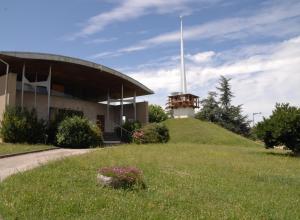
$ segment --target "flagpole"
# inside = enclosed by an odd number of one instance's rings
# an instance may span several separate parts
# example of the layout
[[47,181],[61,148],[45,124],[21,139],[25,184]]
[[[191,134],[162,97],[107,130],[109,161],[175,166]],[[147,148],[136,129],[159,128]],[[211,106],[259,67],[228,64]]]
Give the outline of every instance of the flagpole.
[[183,33],[183,18],[184,17],[180,16],[181,26],[181,90],[182,94],[186,94],[187,93],[186,84],[186,80],[185,67],[184,54],[184,50]]

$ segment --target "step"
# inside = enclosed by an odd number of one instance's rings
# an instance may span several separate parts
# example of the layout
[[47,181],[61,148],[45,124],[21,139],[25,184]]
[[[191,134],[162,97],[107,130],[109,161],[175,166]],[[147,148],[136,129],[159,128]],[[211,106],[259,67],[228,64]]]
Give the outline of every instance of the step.
[[105,141],[104,139],[103,143],[106,145],[114,145],[121,144],[121,141]]
[[121,143],[121,139],[118,137],[116,133],[103,133],[103,135],[104,143],[113,144],[119,144]]

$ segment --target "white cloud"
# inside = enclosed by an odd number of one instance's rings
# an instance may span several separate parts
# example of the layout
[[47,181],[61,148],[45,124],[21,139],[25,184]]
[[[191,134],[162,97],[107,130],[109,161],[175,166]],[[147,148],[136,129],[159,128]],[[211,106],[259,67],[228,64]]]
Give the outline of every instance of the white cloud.
[[[249,46],[245,48],[240,48],[240,51],[248,50],[246,54],[238,54],[236,49],[224,52],[212,58],[211,63],[207,66],[196,65],[191,63],[187,68],[188,90],[202,96],[206,95],[208,91],[215,88],[215,84],[221,74],[232,78],[232,88],[236,97],[233,102],[236,104],[244,104],[245,112],[250,115],[252,112],[261,111],[265,116],[270,114],[276,102],[289,102],[294,105],[300,105],[300,36],[276,44],[262,45],[270,50],[258,50],[259,46]],[[154,90],[157,94],[150,100],[158,104],[164,105],[166,100],[166,96],[171,92],[179,90],[179,66],[172,64],[170,66],[157,69],[144,69],[134,72],[130,75]],[[224,60],[223,64],[218,64],[219,59]],[[229,56],[230,53],[236,54]]]
[[189,6],[191,2],[196,3],[201,3],[210,4],[215,2],[219,0],[212,1],[206,0],[178,0],[174,1],[158,0],[118,0],[116,7],[109,11],[100,13],[88,19],[85,23],[82,29],[77,33],[73,35],[70,39],[74,39],[80,37],[85,37],[96,33],[102,30],[107,26],[113,23],[118,22],[122,22],[134,19],[152,13],[161,14],[165,14],[175,12],[180,12],[184,14],[190,13],[194,8]]
[[[199,25],[184,28],[184,36],[185,40],[195,40],[208,39],[216,41],[224,41],[230,39],[232,40],[245,38],[251,36],[255,37],[258,36],[268,36],[283,37],[287,36],[289,37],[300,33],[299,25],[300,19],[300,2],[295,0],[286,0],[288,1],[280,2],[274,1],[263,6],[263,8],[249,16],[227,18],[209,22]],[[143,50],[160,45],[168,43],[178,42],[180,38],[180,30],[158,35],[148,39],[143,40],[133,45],[119,50],[120,54]]]
[[118,38],[116,37],[113,37],[109,38],[99,38],[88,40],[84,43],[86,44],[97,44],[106,43],[118,40]]
[[[290,33],[289,30],[298,32],[300,31],[290,27],[299,27],[299,20],[294,20],[295,18],[300,16],[300,1],[290,0],[292,1],[285,1],[282,3],[277,2],[272,5],[268,5],[250,16],[246,17],[240,17],[228,18],[210,22],[196,26],[186,28],[184,32],[185,39],[193,40],[198,39],[225,38],[232,37],[233,39],[240,38],[242,34],[246,36],[259,34],[268,35],[277,35]],[[144,41],[147,45],[156,45],[164,43],[175,42],[179,40],[180,36],[179,30],[171,33],[162,34]],[[295,24],[293,25],[285,26],[288,24]]]
[[213,57],[214,55],[215,57],[215,52],[213,51],[205,51],[207,52],[203,52],[194,54],[187,54],[186,57],[188,59],[195,63],[202,63],[209,62]]
[[88,59],[97,59],[105,57],[114,57],[119,56],[119,54],[114,52],[102,52],[98,53],[88,57]]
[[137,51],[143,49],[142,46],[134,46],[132,47],[131,47],[120,49],[116,51],[108,51],[95,54],[94,54],[90,56],[86,58],[88,59],[97,59],[101,58],[116,57],[120,56],[124,53],[127,53]]

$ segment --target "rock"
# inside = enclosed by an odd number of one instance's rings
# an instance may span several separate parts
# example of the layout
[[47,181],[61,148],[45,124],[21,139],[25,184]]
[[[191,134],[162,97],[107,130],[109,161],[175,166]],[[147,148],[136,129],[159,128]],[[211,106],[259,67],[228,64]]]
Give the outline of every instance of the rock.
[[97,176],[97,182],[103,186],[112,186],[113,180],[113,178],[111,177],[109,177],[99,174]]

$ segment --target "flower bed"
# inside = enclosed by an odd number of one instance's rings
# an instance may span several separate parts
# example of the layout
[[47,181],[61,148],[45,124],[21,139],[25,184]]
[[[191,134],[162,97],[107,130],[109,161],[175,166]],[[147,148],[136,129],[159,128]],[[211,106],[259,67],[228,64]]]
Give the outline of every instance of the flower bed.
[[104,167],[99,170],[97,178],[99,183],[104,186],[109,186],[115,188],[131,188],[135,186],[142,188],[145,188],[145,184],[143,180],[143,174],[141,170],[135,167]]
[[149,124],[140,129],[136,130],[135,131],[132,136],[133,138],[134,143],[139,144],[159,143],[167,143],[170,137],[169,135],[169,131],[165,124],[161,123],[152,123],[150,124]]
[[140,130],[136,130],[133,134],[132,136],[135,143],[140,144],[142,144],[143,143],[144,131]]

